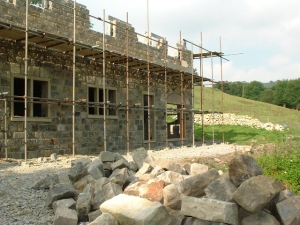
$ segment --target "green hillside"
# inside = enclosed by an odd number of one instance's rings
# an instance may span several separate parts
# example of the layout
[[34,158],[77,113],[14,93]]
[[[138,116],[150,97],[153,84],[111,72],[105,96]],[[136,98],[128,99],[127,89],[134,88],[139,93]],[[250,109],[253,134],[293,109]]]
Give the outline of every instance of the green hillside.
[[[295,134],[300,134],[300,111],[289,109],[266,103],[251,100],[240,97],[234,96],[224,93],[217,89],[207,88],[203,88],[203,110],[206,111],[215,111],[227,113],[233,113],[237,115],[247,115],[258,119],[262,122],[270,122],[276,124],[285,125],[290,128],[290,133]],[[195,105],[195,109],[201,109],[201,87],[197,86],[194,91]],[[222,97],[223,99],[223,111],[222,108]]]

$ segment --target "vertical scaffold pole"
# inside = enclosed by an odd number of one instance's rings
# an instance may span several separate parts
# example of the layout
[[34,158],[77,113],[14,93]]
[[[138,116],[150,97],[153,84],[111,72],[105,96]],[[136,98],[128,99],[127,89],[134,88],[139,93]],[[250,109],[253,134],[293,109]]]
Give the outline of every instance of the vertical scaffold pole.
[[212,78],[211,80],[212,96],[212,144],[214,144],[214,122],[215,118],[214,105],[214,84],[213,69],[213,60],[212,51],[211,53],[211,74]]
[[7,127],[7,100],[5,96],[4,101],[4,113],[5,111],[4,120],[4,130],[5,128],[4,138],[5,152],[5,156],[6,160],[8,160],[8,156],[7,145],[7,130],[8,132]]
[[202,117],[201,121],[202,131],[202,145],[206,144],[205,143],[204,134],[204,112],[203,107],[204,109],[203,105],[204,97],[203,93],[204,85],[203,68],[203,60],[202,43],[202,31],[200,34],[200,66],[201,82],[201,111]]
[[104,135],[103,133],[104,143],[104,151],[107,151],[107,143],[106,126],[106,103],[107,105],[106,96],[106,65],[105,48],[105,11],[103,8],[103,37],[102,44],[103,52],[103,129]]
[[181,35],[181,30],[180,32],[180,64],[180,71],[181,89],[181,100],[180,117],[180,129],[181,143],[181,147],[183,147],[184,143],[184,126],[183,128],[184,122],[184,117],[183,112],[184,104],[183,87],[183,74],[182,67],[183,49],[183,41]]
[[72,97],[72,154],[74,158],[75,156],[75,87],[76,65],[76,0],[74,0],[73,15],[74,16],[73,21],[73,73],[72,90],[73,88]]
[[148,101],[147,111],[148,123],[148,150],[150,150],[151,146],[150,142],[151,138],[151,129],[150,124],[151,126],[150,117],[150,105],[151,107],[150,100],[151,100],[150,97],[150,60],[149,49],[150,41],[149,24],[149,1],[147,0],[147,89],[148,97],[147,95]]
[[191,70],[192,78],[192,140],[193,138],[192,143],[192,147],[195,148],[195,139],[194,122],[194,76],[193,59],[193,44],[191,44],[191,66],[192,64],[191,68],[192,72]]
[[28,69],[28,14],[29,4],[29,0],[26,0],[26,18],[25,43],[25,67],[24,76],[25,74],[24,80],[24,84],[25,88],[24,92],[24,150],[25,164],[27,161],[27,121],[27,102],[28,92],[27,88],[28,84],[27,85]]
[[164,89],[165,95],[165,113],[166,119],[165,123],[166,123],[165,133],[166,149],[168,149],[168,127],[167,118],[168,114],[167,109],[168,102],[167,87],[167,42],[165,37],[164,42],[164,71],[165,85]]
[[[221,72],[220,70],[221,74],[221,83],[222,105],[222,143],[225,143],[224,128],[224,95],[223,90],[224,92],[223,76],[222,61],[222,57],[220,57],[220,66]],[[222,46],[221,35],[220,38],[220,54],[222,54]]]
[[130,142],[129,125],[129,54],[128,50],[129,38],[129,32],[128,17],[128,13],[127,11],[126,18],[126,138],[127,154],[129,153],[130,149]]

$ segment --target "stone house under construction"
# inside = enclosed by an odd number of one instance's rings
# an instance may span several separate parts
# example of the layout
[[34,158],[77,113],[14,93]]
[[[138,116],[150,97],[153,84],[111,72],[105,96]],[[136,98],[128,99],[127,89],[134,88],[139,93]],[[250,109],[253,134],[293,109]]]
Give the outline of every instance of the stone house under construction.
[[[0,128],[0,158],[6,157],[6,152],[9,158],[30,158],[47,156],[54,152],[62,154],[66,153],[85,154],[99,153],[100,151],[131,150],[140,147],[155,149],[165,148],[170,142],[178,146],[191,145],[193,137],[192,131],[193,125],[193,84],[204,80],[193,74],[193,53],[186,49],[182,40],[175,49],[168,47],[166,41],[157,35],[152,34],[147,36],[138,35],[130,24],[112,17],[104,21],[99,18],[99,23],[105,24],[105,29],[102,34],[91,29],[89,11],[82,4],[76,4],[76,16],[74,20],[74,3],[66,0],[45,1],[41,8],[30,4],[26,14],[26,0],[0,0]],[[169,114],[175,116],[176,120],[168,123],[166,119]],[[177,56],[168,55],[171,50],[177,52]]]

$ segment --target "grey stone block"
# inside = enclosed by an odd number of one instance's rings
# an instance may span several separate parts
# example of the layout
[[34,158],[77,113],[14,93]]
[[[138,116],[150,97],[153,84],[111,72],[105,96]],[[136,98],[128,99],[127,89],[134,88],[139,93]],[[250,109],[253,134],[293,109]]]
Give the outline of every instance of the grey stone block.
[[62,207],[57,210],[56,211],[55,217],[54,220],[53,225],[67,225],[65,224],[72,225],[77,225],[78,221],[77,213],[76,210],[69,209],[69,208]]
[[242,154],[240,154],[236,156],[230,161],[228,169],[229,173],[229,177],[233,182],[236,186],[238,186],[248,179],[254,176],[262,175],[263,173],[262,169],[261,168],[256,162],[254,158],[248,155]]
[[58,200],[66,198],[76,198],[78,194],[78,193],[74,186],[68,183],[61,183],[50,187],[46,200],[46,206],[51,207],[52,207],[52,203]]
[[200,219],[205,220],[230,224],[238,224],[238,208],[237,204],[212,199],[204,198],[198,198],[186,196],[182,196],[181,213],[185,215],[192,216]]
[[171,221],[170,216],[167,211],[163,205],[157,202],[152,202],[148,200],[134,196],[130,196],[121,194],[105,202],[100,206],[100,210],[104,213],[109,213],[113,215],[118,221],[120,225],[130,224],[151,225],[169,225]]
[[241,206],[246,210],[252,213],[257,213],[266,206],[267,206],[270,201],[281,191],[286,188],[279,182],[272,178],[263,175],[259,175],[251,178],[243,182],[236,190],[233,195],[233,199]]
[[296,225],[300,224],[300,196],[293,196],[289,198],[276,204],[277,210],[281,219],[281,221],[283,224],[284,225]]

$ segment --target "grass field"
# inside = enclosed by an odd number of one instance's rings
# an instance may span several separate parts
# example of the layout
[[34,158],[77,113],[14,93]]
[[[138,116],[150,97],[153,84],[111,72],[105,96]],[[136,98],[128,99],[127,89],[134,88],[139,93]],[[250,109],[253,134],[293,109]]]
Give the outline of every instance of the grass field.
[[[286,125],[289,129],[288,134],[300,135],[300,111],[285,108],[266,103],[251,100],[231,95],[224,93],[217,89],[207,88],[203,88],[203,110],[212,111],[217,111],[227,113],[233,113],[237,115],[247,115],[258,119],[262,122],[271,122],[275,124]],[[201,89],[197,86],[194,93],[195,99],[195,109],[201,109]],[[223,111],[222,108],[222,97],[223,99]]]
[[[264,174],[272,177],[284,183],[287,189],[291,190],[300,196],[300,112],[298,111],[285,108],[261,102],[246,99],[226,94],[222,94],[220,90],[208,88],[203,88],[203,111],[215,111],[227,113],[233,113],[237,115],[247,115],[258,119],[262,122],[269,122],[282,125],[288,128],[283,131],[267,131],[262,129],[258,129],[245,126],[230,126],[228,125],[204,126],[204,136],[205,140],[212,140],[214,134],[214,141],[222,141],[224,134],[224,141],[244,145],[253,145],[254,147],[263,144],[271,144],[275,147],[270,151],[265,149],[261,152],[254,153],[253,157],[257,160],[258,164],[262,167]],[[201,109],[201,94],[200,87],[195,87],[195,109]],[[202,137],[202,128],[200,124],[195,124],[195,137],[201,139]],[[287,139],[290,135],[291,139]],[[222,101],[224,105],[222,108]]]

